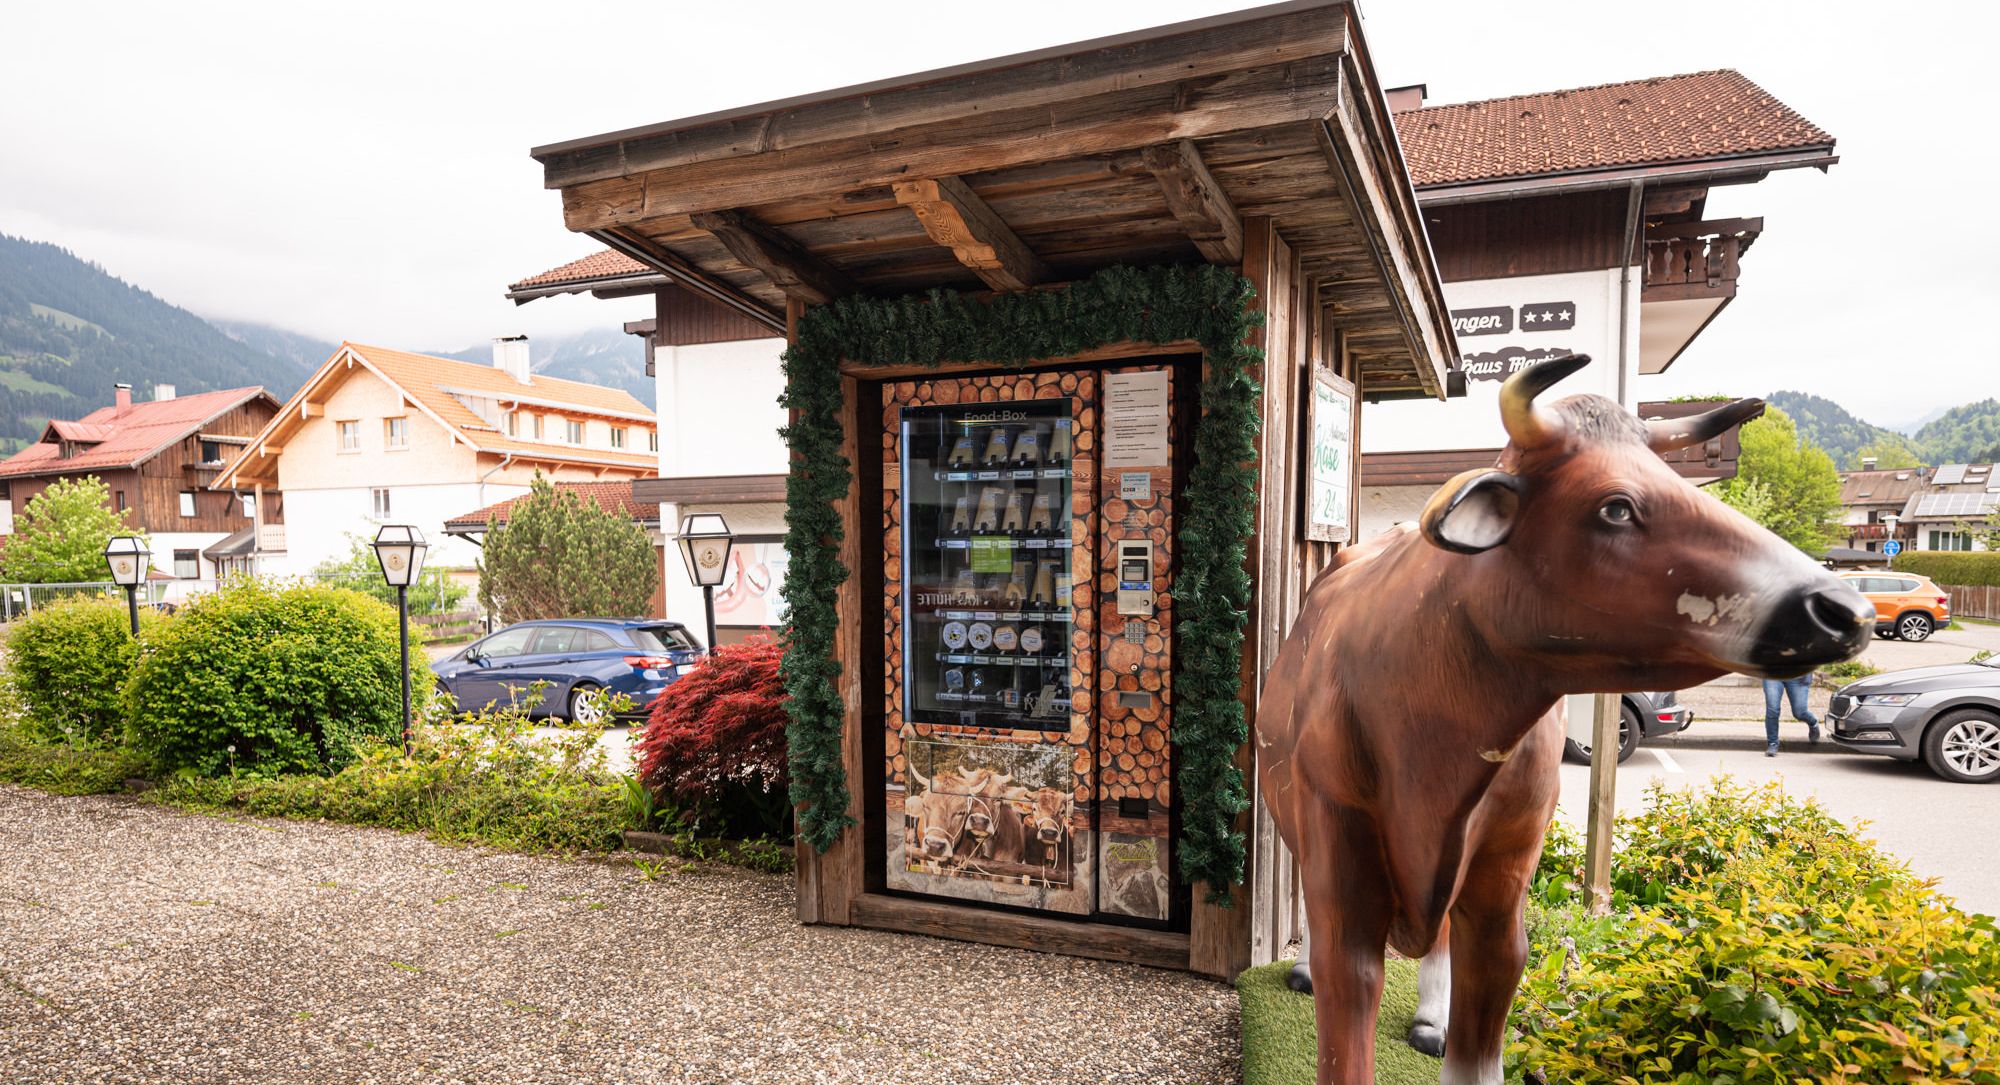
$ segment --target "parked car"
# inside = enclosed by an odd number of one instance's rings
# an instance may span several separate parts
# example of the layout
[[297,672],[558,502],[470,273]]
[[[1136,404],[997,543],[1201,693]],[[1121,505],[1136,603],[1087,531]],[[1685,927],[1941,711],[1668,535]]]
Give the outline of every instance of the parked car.
[[1828,715],[1833,741],[1848,749],[1923,762],[1941,778],[1957,782],[1988,783],[2000,780],[2000,655],[1977,662],[1910,669],[1867,677],[1842,687],[1833,697]]
[[1935,629],[1950,623],[1949,596],[1927,577],[1911,573],[1872,571],[1854,571],[1840,574],[1842,579],[1861,593],[1875,606],[1877,614],[1877,636],[1915,642],[1926,640]]
[[[1630,757],[1643,739],[1678,733],[1686,729],[1692,721],[1691,710],[1679,704],[1675,692],[1640,692],[1621,695],[1622,708],[1619,735],[1618,761],[1622,763]],[[1592,722],[1587,716],[1579,721],[1572,712],[1569,733],[1565,740],[1564,759],[1574,763],[1588,764],[1591,759],[1590,731]]]
[[582,722],[600,722],[606,717],[606,697],[622,693],[631,700],[634,713],[644,713],[656,696],[705,653],[699,642],[681,624],[654,619],[568,619],[526,621],[502,629],[433,664],[439,682],[463,710],[479,710],[493,705],[527,700],[537,682],[547,682],[530,714],[539,717],[560,717]]

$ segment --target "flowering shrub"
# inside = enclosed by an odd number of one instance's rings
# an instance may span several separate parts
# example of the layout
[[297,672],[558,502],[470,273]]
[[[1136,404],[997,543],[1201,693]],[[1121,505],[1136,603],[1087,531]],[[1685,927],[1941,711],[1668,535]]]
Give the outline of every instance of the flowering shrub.
[[656,699],[634,750],[640,780],[654,793],[679,806],[683,817],[726,835],[785,834],[790,811],[786,757],[785,692],[778,672],[783,648],[766,636],[720,648],[673,683]]

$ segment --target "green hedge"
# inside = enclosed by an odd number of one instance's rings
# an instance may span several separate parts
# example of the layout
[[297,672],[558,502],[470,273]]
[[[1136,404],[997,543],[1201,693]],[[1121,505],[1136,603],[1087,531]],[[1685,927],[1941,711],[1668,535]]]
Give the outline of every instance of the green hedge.
[[[7,647],[13,680],[24,701],[24,726],[33,734],[54,741],[93,743],[119,739],[123,728],[122,690],[140,650],[132,635],[126,602],[102,598],[82,598],[41,606],[15,622]],[[151,636],[160,620],[151,610],[141,611],[142,636]]]
[[1926,576],[1939,585],[1970,586],[2000,586],[2000,552],[1978,552],[1913,551],[1906,550],[1892,558],[1892,569]]
[[[187,605],[145,643],[126,692],[129,740],[134,749],[153,760],[161,772],[282,774],[336,772],[353,760],[362,742],[397,738],[402,731],[397,618],[393,608],[354,591],[310,586],[281,587],[245,579]],[[432,689],[431,673],[419,652],[411,665],[413,710],[420,712]]]

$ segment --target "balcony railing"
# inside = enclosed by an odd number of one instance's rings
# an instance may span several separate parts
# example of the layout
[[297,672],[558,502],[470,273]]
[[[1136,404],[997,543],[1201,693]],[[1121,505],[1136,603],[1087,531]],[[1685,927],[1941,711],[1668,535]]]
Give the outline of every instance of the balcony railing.
[[1734,297],[1740,259],[1763,230],[1762,217],[1657,225],[1646,230],[1643,301],[1665,301]]

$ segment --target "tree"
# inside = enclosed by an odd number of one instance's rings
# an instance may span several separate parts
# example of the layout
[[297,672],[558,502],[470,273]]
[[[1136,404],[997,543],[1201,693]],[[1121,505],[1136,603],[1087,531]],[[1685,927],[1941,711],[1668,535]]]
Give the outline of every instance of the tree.
[[1769,408],[1763,416],[1742,426],[1737,476],[1718,487],[1718,497],[1808,554],[1822,553],[1835,539],[1833,525],[1839,515],[1841,482],[1832,460],[1825,451],[1800,437],[1791,419],[1780,409]]
[[110,537],[145,534],[125,519],[131,510],[112,510],[107,486],[95,476],[57,480],[27,502],[16,522],[16,531],[0,552],[0,580],[15,583],[68,583],[109,581],[109,570],[102,554]]
[[1863,470],[1863,459],[1875,458],[1874,468],[1880,470],[1899,470],[1919,467],[1921,462],[1907,444],[1887,439],[1876,439],[1861,448],[1853,455],[1850,470]]
[[[385,582],[370,540],[349,534],[350,552],[343,558],[327,559],[313,569],[314,576],[332,585],[360,591],[393,606],[397,602],[396,590]],[[470,589],[455,580],[441,568],[431,567],[421,571],[418,581],[409,587],[408,598],[412,612],[432,614],[451,613],[464,601]]]
[[630,616],[644,614],[659,583],[659,556],[646,532],[629,518],[608,512],[570,490],[559,491],[538,473],[526,498],[514,505],[506,525],[489,523],[480,566],[480,601],[505,623],[544,618]]

